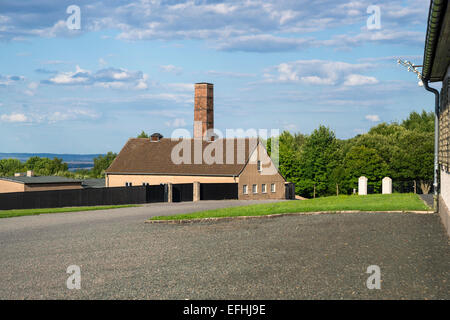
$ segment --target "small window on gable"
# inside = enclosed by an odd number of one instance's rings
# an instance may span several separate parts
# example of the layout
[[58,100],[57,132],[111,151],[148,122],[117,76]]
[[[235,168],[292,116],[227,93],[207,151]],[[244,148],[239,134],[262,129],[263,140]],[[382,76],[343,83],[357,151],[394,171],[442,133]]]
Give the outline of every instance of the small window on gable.
[[261,162],[259,159],[257,162],[257,169],[260,173],[262,171]]

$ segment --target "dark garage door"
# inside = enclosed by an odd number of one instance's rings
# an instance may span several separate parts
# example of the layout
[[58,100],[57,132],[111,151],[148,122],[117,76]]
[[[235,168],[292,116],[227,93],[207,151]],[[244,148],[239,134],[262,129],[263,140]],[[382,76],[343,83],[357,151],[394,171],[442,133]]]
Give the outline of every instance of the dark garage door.
[[238,183],[202,183],[200,186],[200,200],[217,200],[234,199],[238,199]]

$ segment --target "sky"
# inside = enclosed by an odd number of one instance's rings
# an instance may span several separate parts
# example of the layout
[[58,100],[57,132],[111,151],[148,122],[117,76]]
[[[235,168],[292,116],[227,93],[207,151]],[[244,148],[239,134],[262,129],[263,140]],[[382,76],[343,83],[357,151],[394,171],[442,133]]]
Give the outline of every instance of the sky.
[[[418,85],[418,77],[396,63],[397,56],[422,65],[429,0],[395,0],[376,1],[304,0],[174,1],[142,0],[138,1],[54,0],[1,0],[0,5],[0,152],[102,153],[119,151],[130,137],[135,137],[143,130],[148,133],[159,132],[169,138],[177,127],[193,131],[194,82],[209,82],[214,84],[215,127],[223,132],[227,129],[284,130],[309,134],[321,124],[334,130],[338,138],[346,139],[365,132],[381,122],[402,121],[412,111],[432,111],[434,97]],[[375,18],[370,6],[379,7],[379,25]],[[77,5],[80,14],[70,8]]]

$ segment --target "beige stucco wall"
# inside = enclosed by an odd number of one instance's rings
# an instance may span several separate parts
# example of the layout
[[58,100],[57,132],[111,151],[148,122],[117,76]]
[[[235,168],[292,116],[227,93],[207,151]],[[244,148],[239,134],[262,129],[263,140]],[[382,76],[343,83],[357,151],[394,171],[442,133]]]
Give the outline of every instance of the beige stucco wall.
[[158,175],[126,175],[108,174],[106,178],[106,182],[108,187],[119,187],[125,186],[126,182],[130,183],[131,182],[133,186],[139,186],[144,183],[148,183],[151,185],[158,185],[162,183],[174,183],[172,184],[189,183],[197,182],[204,183],[235,183],[239,182],[239,178],[227,177],[220,177],[198,176],[180,176]]
[[67,183],[61,184],[44,184],[28,185],[16,182],[3,180],[0,179],[0,193],[20,192],[39,191],[59,190],[72,189],[81,189],[82,187],[80,183],[68,184]]
[[25,185],[21,183],[3,180],[0,179],[0,193],[19,192],[23,192],[25,187]]
[[[285,180],[278,172],[263,146],[259,144],[257,149],[251,156],[249,162],[239,177],[239,189],[238,194],[240,200],[261,199],[285,199]],[[257,160],[261,160],[262,166],[261,171],[257,171]],[[252,185],[257,184],[257,193],[252,193]],[[271,184],[275,182],[275,192],[271,193]],[[266,184],[266,193],[262,193],[262,184]],[[247,194],[242,193],[244,185],[247,185]]]

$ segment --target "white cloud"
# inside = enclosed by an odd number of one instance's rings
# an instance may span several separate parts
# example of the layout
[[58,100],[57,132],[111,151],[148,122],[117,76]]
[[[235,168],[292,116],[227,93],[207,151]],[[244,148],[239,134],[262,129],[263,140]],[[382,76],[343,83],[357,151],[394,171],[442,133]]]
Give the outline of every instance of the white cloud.
[[59,73],[53,77],[43,82],[44,83],[46,83],[60,85],[86,84],[89,83],[91,71],[81,69],[77,64],[75,72],[63,72]]
[[194,84],[192,83],[171,83],[166,85],[165,86],[170,90],[172,90],[180,92],[193,92],[194,90]]
[[29,89],[34,90],[38,88],[39,84],[38,82],[30,82],[28,86]]
[[47,114],[44,119],[49,123],[54,123],[62,121],[76,120],[83,119],[96,119],[100,117],[99,113],[93,110],[76,108],[75,109],[71,109],[64,111],[58,111],[51,113]]
[[276,36],[268,34],[258,34],[256,35],[246,35],[228,38],[227,40],[221,42],[217,47],[217,49],[225,51],[237,51],[260,52],[268,52],[289,51],[299,49],[301,49],[312,46],[314,43],[313,39],[301,38],[289,38]]
[[[374,1],[370,0],[324,0],[320,1],[300,0],[268,0],[224,1],[217,3],[210,1],[170,1],[146,0],[81,2],[82,20],[82,30],[69,30],[66,25],[65,17],[61,15],[61,7],[56,6],[50,1],[41,1],[40,6],[34,6],[32,0],[21,0],[21,7],[25,10],[18,10],[15,1],[4,1],[0,18],[0,39],[25,39],[32,36],[45,37],[73,37],[85,32],[115,29],[119,30],[118,38],[126,40],[185,40],[198,39],[210,41],[214,46],[222,50],[233,50],[266,52],[294,50],[300,50],[310,45],[346,47],[358,46],[365,42],[394,43],[411,43],[423,45],[424,33],[412,32],[410,27],[426,23],[428,9],[427,2],[422,0],[380,0],[376,3],[382,7],[382,24],[383,32],[363,32],[359,35],[352,32],[344,32],[327,40],[303,39],[305,33],[340,28],[346,30],[364,28],[367,17],[366,8]],[[72,4],[68,0],[62,2],[61,6]]]
[[57,65],[65,64],[69,64],[73,63],[69,61],[57,60],[44,60],[46,61],[41,61],[42,64],[49,65]]
[[44,28],[40,28],[32,29],[32,30],[28,32],[32,35],[36,35],[42,37],[49,38],[53,38],[59,36],[71,36],[81,34],[81,30],[71,30],[68,28],[65,20],[59,20],[52,26]]
[[101,67],[105,67],[107,64],[106,60],[105,60],[102,58],[100,58],[99,61],[99,66]]
[[18,123],[25,122],[29,121],[29,120],[26,115],[25,115],[21,113],[13,113],[9,114],[3,114],[0,116],[0,120],[4,122]]
[[380,119],[379,115],[372,114],[374,115],[369,114],[365,116],[365,119],[370,121],[373,122],[379,122],[380,120]]
[[148,88],[148,76],[140,71],[131,71],[121,68],[107,68],[99,70],[94,73],[88,70],[84,70],[77,66],[75,72],[61,72],[47,80],[43,80],[42,83],[56,85],[93,85],[105,88],[120,89],[132,89],[143,90]]
[[268,69],[265,75],[266,82],[298,82],[313,85],[336,85],[345,82],[346,85],[364,84],[371,83],[378,83],[375,78],[353,73],[356,72],[362,72],[373,68],[373,64],[363,63],[358,63],[354,64],[345,62],[322,60],[298,60],[296,61],[282,63],[274,67]]
[[6,75],[4,76],[0,74],[0,87],[4,87],[12,85],[25,80],[25,77],[21,76],[11,75]]
[[182,74],[183,68],[179,67],[170,64],[168,65],[163,65],[159,66],[160,70],[164,72],[171,73],[178,75]]
[[347,76],[345,81],[344,84],[346,86],[356,86],[370,84],[375,84],[379,82],[375,77],[368,76],[364,76],[359,74],[351,74]]

